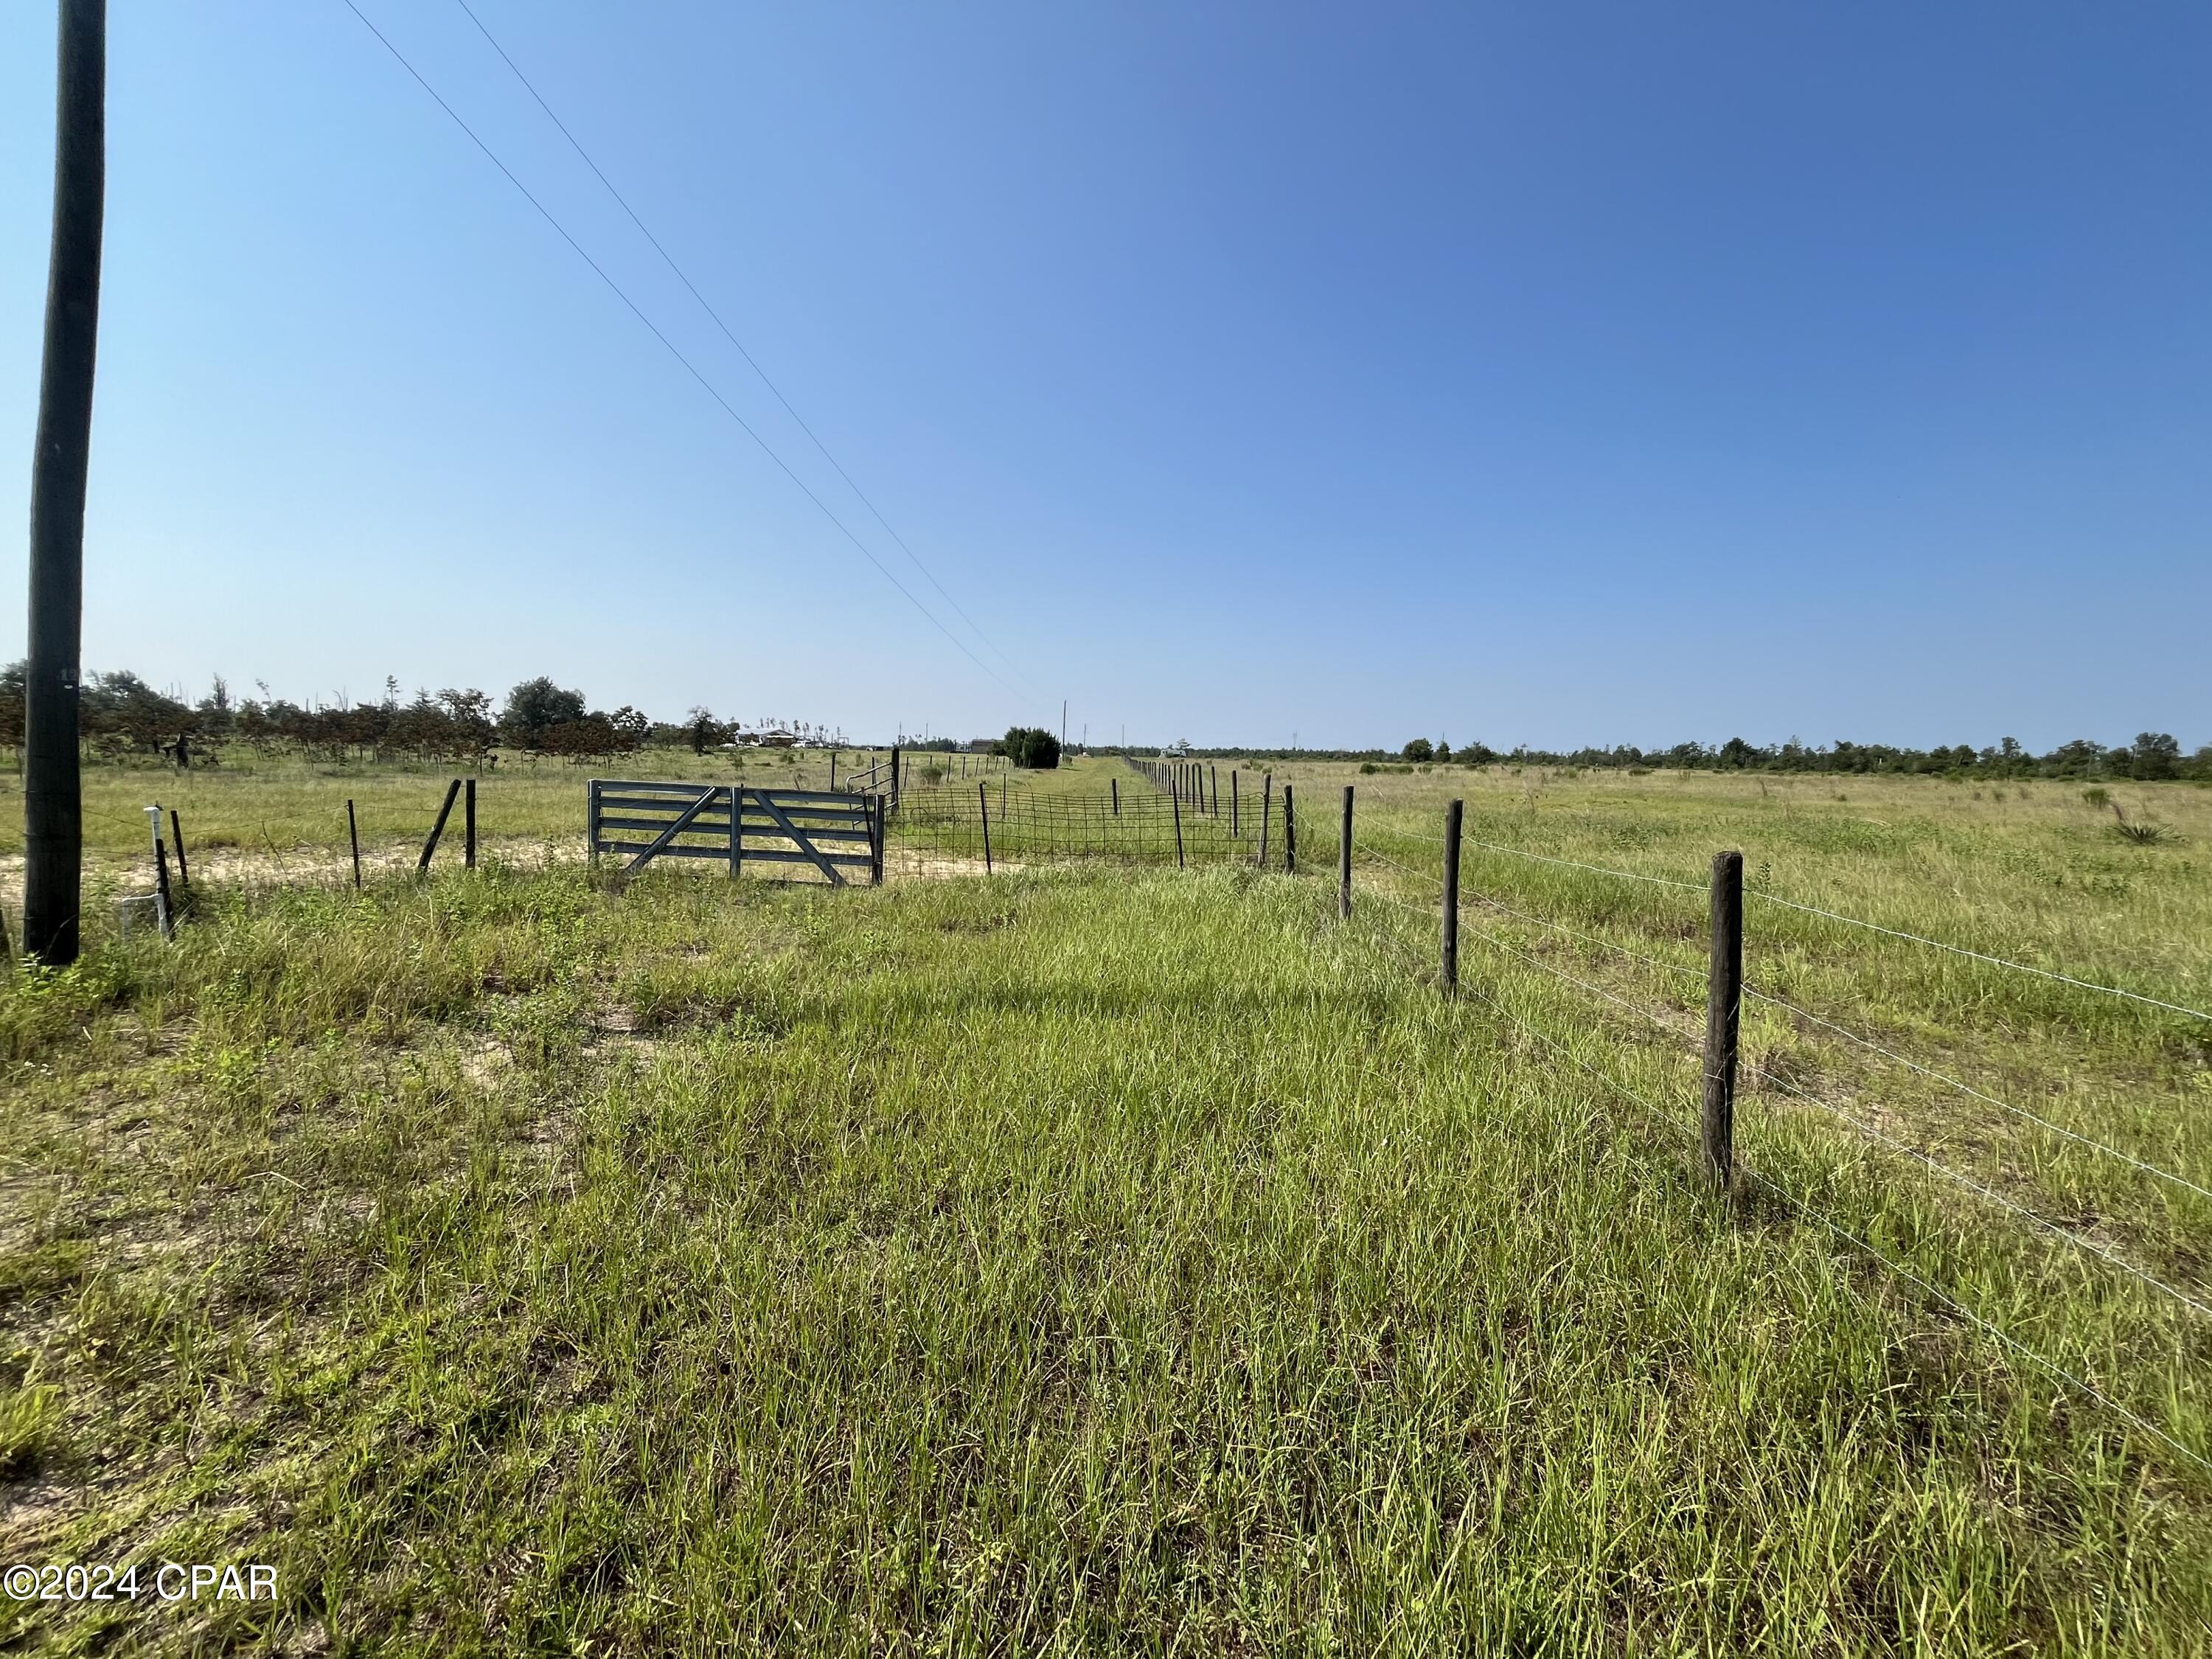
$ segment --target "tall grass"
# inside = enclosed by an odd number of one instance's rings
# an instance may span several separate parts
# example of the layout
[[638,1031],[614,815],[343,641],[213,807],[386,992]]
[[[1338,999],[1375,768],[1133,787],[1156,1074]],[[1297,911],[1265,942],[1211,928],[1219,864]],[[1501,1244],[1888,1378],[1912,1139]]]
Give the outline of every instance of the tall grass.
[[[1322,886],[1241,870],[1031,875],[837,892],[652,873],[619,896],[563,866],[340,892],[221,894],[173,950],[148,942],[8,989],[4,1278],[9,1559],[274,1559],[279,1604],[181,1613],[8,1608],[0,1638],[176,1648],[230,1642],[363,1650],[930,1652],[2197,1653],[2212,1616],[2208,1490],[2181,1464],[1785,1212],[1715,1203],[1661,1127],[1531,1030],[1664,1105],[1686,1098],[1680,1055],[1591,1018],[1552,977],[1501,952],[1476,958],[1455,1003],[1423,981],[1425,924],[1369,896],[1340,928]],[[2015,1244],[1811,1137],[1760,1153],[1796,1186],[1954,1281],[2018,1280]],[[2095,1288],[2031,1275],[2017,1287],[2045,1340],[2158,1373],[2201,1443],[2201,1346],[2176,1361]]]

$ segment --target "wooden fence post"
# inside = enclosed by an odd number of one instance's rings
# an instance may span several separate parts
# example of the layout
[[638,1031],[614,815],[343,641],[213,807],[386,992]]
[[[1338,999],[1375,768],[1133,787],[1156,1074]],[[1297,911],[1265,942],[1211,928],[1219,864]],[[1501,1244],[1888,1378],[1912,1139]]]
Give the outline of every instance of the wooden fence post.
[[901,749],[894,744],[890,757],[890,792],[891,803],[894,807],[897,805],[901,787]]
[[1352,854],[1353,828],[1354,788],[1348,784],[1343,787],[1339,860],[1339,920],[1349,920],[1352,911]]
[[1447,994],[1455,994],[1458,983],[1459,901],[1462,800],[1455,798],[1447,804],[1443,855],[1443,885],[1441,945],[1442,983]]
[[871,842],[871,878],[872,885],[881,886],[884,878],[886,827],[881,797],[871,797],[870,817],[872,832]]
[[349,845],[351,848],[353,870],[356,888],[358,892],[362,889],[362,882],[355,804],[349,798],[347,801]]
[[1178,866],[1179,869],[1186,867],[1184,843],[1180,809],[1180,796],[1171,794],[1171,806],[1174,817],[1174,823]]
[[1285,863],[1285,873],[1292,875],[1296,874],[1296,850],[1294,804],[1294,786],[1286,781],[1285,790],[1285,823],[1284,836]]
[[169,812],[174,848],[177,859],[179,883],[184,903],[189,908],[191,903],[187,857],[181,830],[180,817],[173,806]]
[[979,804],[981,811],[982,844],[987,875],[992,872],[993,865],[990,839],[990,822],[988,811],[988,784],[979,783]]
[[1729,1190],[1733,1171],[1733,1109],[1737,1073],[1740,1005],[1742,977],[1742,853],[1724,850],[1713,857],[1710,890],[1711,929],[1707,1021],[1704,1064],[1701,1139],[1706,1173],[1723,1192]]
[[1119,817],[1118,779],[1109,779],[1109,789],[1111,793],[1112,815]]
[[1267,860],[1267,851],[1272,806],[1272,772],[1263,775],[1263,796],[1262,819],[1259,832],[1255,860],[1256,866],[1264,870]]
[[465,869],[476,868],[477,840],[477,779],[471,777],[465,781]]
[[418,860],[418,874],[428,870],[459,791],[461,781],[454,778],[449,785],[433,828]]

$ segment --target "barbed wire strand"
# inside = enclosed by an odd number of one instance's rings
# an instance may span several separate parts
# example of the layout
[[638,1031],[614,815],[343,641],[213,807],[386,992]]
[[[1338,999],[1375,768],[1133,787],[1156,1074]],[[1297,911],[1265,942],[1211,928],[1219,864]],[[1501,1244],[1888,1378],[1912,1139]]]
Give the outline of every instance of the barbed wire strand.
[[2124,999],[2212,1023],[2212,1013],[2121,988],[2019,963],[1789,900],[1757,890],[1747,889],[1745,896],[1887,935],[2041,978]]
[[1933,1172],[2021,1217],[2036,1227],[2087,1251],[2207,1317],[2212,1317],[2212,1308],[2185,1291],[2160,1279],[2088,1238],[2052,1221],[1990,1187],[1944,1164],[1929,1154],[1893,1136],[1836,1104],[1814,1096],[1778,1077],[1759,1074],[1757,1081],[1772,1085],[1805,1103],[1829,1113],[1896,1151],[1919,1162]]
[[[2212,1461],[2080,1376],[2042,1355],[1845,1227],[1808,1205],[1778,1183],[1745,1164],[1739,1166],[1745,1178],[1771,1194],[1802,1219],[1818,1224],[1853,1247],[2001,1345],[2208,1472],[2212,1472]],[[1571,1049],[1534,1027],[1480,989],[1470,988],[1473,994],[1528,1035],[1564,1056],[1594,1078],[1635,1103],[1647,1115],[1694,1142],[1695,1129],[1662,1109],[1629,1085],[1586,1061]]]
[[1792,1003],[1746,984],[1742,994],[1781,1009],[1833,1032],[1869,1051],[2076,1143],[2118,1159],[2142,1172],[2166,1181],[2204,1198],[2212,1199],[2212,1191],[2176,1173],[2157,1167],[2120,1149],[2078,1133],[2033,1112],[2002,1100],[1894,1052],[1839,1024],[1814,1015]]
[[1462,898],[1462,902],[1472,902],[1483,904],[1535,926],[1553,930],[1570,937],[1620,954],[1645,965],[1674,973],[1701,977],[1703,971],[1688,964],[1668,963],[1640,953],[1618,944],[1570,928],[1563,924],[1522,912],[1479,891]]

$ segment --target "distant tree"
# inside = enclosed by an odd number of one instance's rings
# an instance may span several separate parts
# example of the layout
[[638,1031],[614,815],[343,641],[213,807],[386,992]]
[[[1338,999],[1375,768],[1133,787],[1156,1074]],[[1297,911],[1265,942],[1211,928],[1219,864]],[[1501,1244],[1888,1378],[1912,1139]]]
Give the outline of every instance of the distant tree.
[[726,739],[723,726],[705,706],[695,706],[687,713],[685,730],[687,739],[695,756],[703,756],[709,748],[717,746]]
[[1449,762],[1453,756],[1453,751],[1448,742],[1440,738],[1436,745],[1433,753],[1435,762],[1441,764]]
[[227,683],[221,675],[213,676],[210,691],[196,707],[198,733],[204,738],[219,741],[230,736],[234,726],[234,713]]
[[1754,763],[1759,757],[1759,751],[1741,737],[1733,737],[1722,745],[1717,757],[1720,765],[1734,769],[1741,769]]
[[2130,761],[2130,774],[2137,780],[2154,781],[2171,779],[2179,772],[2180,750],[2177,739],[2172,734],[2145,732],[2138,734],[2131,749]]
[[1015,767],[1031,769],[1054,769],[1059,766],[1061,750],[1058,738],[1051,731],[1042,728],[1011,727],[998,745],[999,750],[1011,759]]
[[442,689],[437,695],[438,702],[452,726],[459,753],[478,757],[489,749],[496,736],[496,725],[492,714],[492,698],[489,693],[475,689],[448,688]]
[[155,754],[169,747],[197,725],[197,712],[180,702],[156,691],[133,672],[121,671],[89,675],[81,694],[80,731],[111,753],[137,752]]
[[1421,763],[1431,761],[1435,755],[1434,745],[1426,738],[1418,738],[1405,744],[1401,752],[1402,758],[1408,763]]
[[1480,742],[1463,745],[1456,752],[1456,757],[1462,765],[1480,767],[1488,765],[1501,758],[1498,752]]
[[0,670],[0,744],[19,748],[24,740],[24,726],[26,707],[27,664],[18,660]]
[[611,714],[605,717],[614,741],[613,754],[634,753],[643,749],[651,737],[653,723],[649,717],[633,707],[624,704]]
[[555,726],[582,721],[586,714],[586,701],[580,691],[559,688],[547,677],[540,676],[517,684],[510,693],[499,722],[500,735],[514,746],[534,751],[545,749],[545,735]]

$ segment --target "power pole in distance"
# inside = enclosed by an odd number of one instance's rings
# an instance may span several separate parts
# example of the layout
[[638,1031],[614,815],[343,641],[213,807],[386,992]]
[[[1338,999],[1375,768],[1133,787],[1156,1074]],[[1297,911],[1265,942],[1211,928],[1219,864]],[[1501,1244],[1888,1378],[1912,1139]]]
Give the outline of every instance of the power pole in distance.
[[79,731],[83,537],[104,216],[106,0],[60,0],[53,213],[32,489],[24,762],[26,848],[24,930],[26,952],[55,966],[75,961],[79,952],[82,849]]

